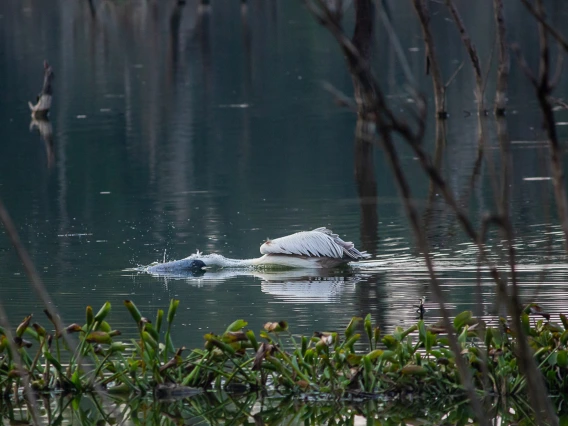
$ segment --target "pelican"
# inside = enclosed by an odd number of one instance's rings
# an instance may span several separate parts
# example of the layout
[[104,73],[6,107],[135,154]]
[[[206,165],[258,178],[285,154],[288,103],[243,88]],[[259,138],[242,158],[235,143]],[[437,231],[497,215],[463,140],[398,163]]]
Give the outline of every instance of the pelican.
[[204,255],[199,252],[181,260],[152,265],[145,269],[149,272],[154,273],[173,272],[185,270],[200,270],[204,267],[216,266],[230,268],[254,267],[307,268],[315,269],[328,268],[334,268],[348,263],[352,261],[356,261],[370,257],[366,252],[357,250],[352,242],[346,242],[324,226],[310,231],[303,231],[279,238],[266,240],[260,247],[261,257],[252,259],[229,259],[217,254]]

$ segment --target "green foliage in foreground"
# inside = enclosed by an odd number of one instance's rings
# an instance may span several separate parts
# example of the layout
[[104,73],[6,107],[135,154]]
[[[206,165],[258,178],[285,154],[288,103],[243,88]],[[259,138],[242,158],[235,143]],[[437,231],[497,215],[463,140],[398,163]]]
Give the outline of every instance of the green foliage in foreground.
[[[167,315],[159,309],[153,322],[143,317],[133,302],[126,300],[124,304],[137,324],[138,338],[126,344],[117,340],[120,334],[105,321],[112,307],[108,302],[95,314],[91,307],[86,307],[85,325],[72,324],[64,330],[58,330],[52,317],[53,330],[49,331],[28,317],[16,329],[11,346],[6,331],[0,328],[0,390],[7,398],[14,389],[22,389],[25,378],[36,391],[47,392],[59,389],[69,393],[80,394],[102,390],[110,394],[122,393],[143,395],[149,392],[167,396],[182,389],[195,388],[248,392],[257,390],[277,392],[285,396],[322,401],[404,397],[408,395],[432,401],[443,398],[464,399],[454,355],[448,347],[448,340],[440,324],[427,325],[421,320],[407,330],[398,326],[392,334],[384,335],[372,323],[369,315],[365,318],[353,318],[343,332],[317,333],[313,336],[292,337],[286,321],[267,323],[259,334],[247,329],[247,322],[236,320],[221,334],[206,334],[204,349],[192,349],[184,358],[184,348],[175,348],[169,333],[180,301],[171,300]],[[485,395],[512,397],[524,395],[526,383],[519,370],[516,355],[517,339],[503,322],[498,328],[490,327],[467,311],[455,317],[453,324],[463,356],[469,365],[477,388]],[[568,388],[568,320],[561,315],[562,326],[543,319],[528,318],[534,306],[523,314],[522,323],[552,397],[561,403]],[[72,351],[64,341],[64,333],[79,338]],[[16,346],[19,357],[12,352]]]

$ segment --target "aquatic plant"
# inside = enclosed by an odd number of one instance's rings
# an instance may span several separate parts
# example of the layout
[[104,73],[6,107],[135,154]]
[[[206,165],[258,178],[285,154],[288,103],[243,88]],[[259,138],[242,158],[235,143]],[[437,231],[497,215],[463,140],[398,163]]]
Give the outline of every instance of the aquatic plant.
[[[248,329],[246,320],[236,320],[220,334],[204,334],[204,348],[196,348],[183,358],[184,347],[175,348],[171,336],[171,329],[179,304],[179,300],[171,300],[167,315],[159,308],[153,322],[143,315],[132,301],[125,299],[124,304],[137,326],[137,337],[129,342],[119,341],[120,331],[113,329],[106,319],[111,310],[111,303],[105,303],[96,314],[90,306],[86,307],[85,324],[74,323],[63,329],[58,328],[58,321],[47,315],[53,326],[51,330],[32,322],[32,315],[25,318],[12,334],[0,328],[0,389],[7,401],[11,393],[19,397],[25,377],[35,390],[44,394],[57,390],[72,395],[98,393],[103,396],[122,394],[141,397],[151,392],[158,400],[186,398],[210,390],[248,394],[261,390],[283,397],[323,404],[334,402],[401,401],[407,398],[458,404],[466,401],[456,364],[456,354],[449,349],[447,331],[441,322],[428,325],[422,319],[409,328],[398,327],[390,334],[382,335],[380,328],[372,324],[371,316],[354,317],[342,332],[332,331],[315,332],[313,336],[293,336],[286,321],[268,322],[258,334]],[[492,327],[467,311],[455,316],[452,326],[459,344],[461,356],[469,368],[480,397],[523,397],[526,392],[526,381],[518,366],[516,337],[503,318]],[[551,396],[561,411],[568,386],[568,319],[560,314],[561,325],[551,322],[550,315],[541,312],[536,305],[530,305],[522,312],[521,323]],[[61,339],[64,334],[78,335],[78,343],[73,350]],[[18,352],[21,364],[16,363],[13,349]]]

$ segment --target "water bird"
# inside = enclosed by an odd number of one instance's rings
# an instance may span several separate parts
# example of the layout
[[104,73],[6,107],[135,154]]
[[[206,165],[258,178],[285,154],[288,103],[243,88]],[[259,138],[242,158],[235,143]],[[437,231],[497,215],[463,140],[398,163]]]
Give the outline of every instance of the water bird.
[[151,273],[170,272],[195,269],[197,264],[200,269],[202,263],[207,267],[213,266],[231,268],[255,267],[306,268],[318,269],[325,268],[333,268],[370,257],[368,253],[357,250],[352,242],[346,242],[324,226],[310,231],[303,231],[279,238],[266,240],[260,247],[261,257],[252,259],[232,259],[216,254],[204,255],[199,252],[184,259],[150,266],[146,270]]

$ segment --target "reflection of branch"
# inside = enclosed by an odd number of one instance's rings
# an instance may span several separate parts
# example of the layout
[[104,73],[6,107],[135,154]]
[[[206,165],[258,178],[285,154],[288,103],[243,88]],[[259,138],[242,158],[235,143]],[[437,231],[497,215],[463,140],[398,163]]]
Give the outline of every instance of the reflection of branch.
[[373,152],[375,145],[367,141],[375,136],[375,123],[359,118],[356,125],[354,149],[355,153],[355,178],[358,192],[361,216],[360,215],[361,224],[360,228],[362,249],[368,252],[374,257],[376,252],[378,237],[377,184]]
[[506,40],[506,29],[504,21],[503,6],[502,0],[494,0],[494,16],[497,29],[497,35],[499,54],[499,61],[496,88],[495,103],[495,113],[498,117],[504,115],[506,106],[506,95],[508,83],[509,67],[510,66],[509,53]]
[[445,90],[442,78],[435,51],[435,46],[434,41],[429,24],[430,18],[428,9],[425,0],[413,0],[414,7],[420,22],[424,39],[427,65],[426,70],[427,75],[430,71],[431,72],[434,89],[435,97],[436,110],[438,118],[447,118],[447,113],[445,103]]
[[462,41],[468,53],[473,67],[476,80],[476,96],[478,104],[478,111],[482,111],[484,107],[483,94],[483,78],[479,59],[475,45],[472,41],[452,0],[446,0],[446,4],[460,33]]

